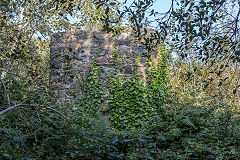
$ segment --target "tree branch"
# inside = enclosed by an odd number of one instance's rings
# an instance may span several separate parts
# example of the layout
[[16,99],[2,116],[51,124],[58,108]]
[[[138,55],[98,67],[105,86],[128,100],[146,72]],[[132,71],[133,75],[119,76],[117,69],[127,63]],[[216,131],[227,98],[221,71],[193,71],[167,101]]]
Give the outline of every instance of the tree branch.
[[28,79],[26,75],[25,77],[20,75],[19,75],[15,73],[10,72],[5,69],[0,68],[0,71],[2,71],[15,76],[25,79],[32,81],[34,83],[36,83],[40,85],[48,85],[46,83],[42,82],[38,83],[40,82],[37,82],[37,78],[33,80],[29,78]]
[[[22,24],[24,19],[24,15],[22,14],[24,14],[24,10],[26,9],[22,8],[20,15],[20,19],[19,20],[20,24]],[[19,26],[20,31],[23,27],[22,25],[19,25]]]
[[20,75],[10,72],[4,69],[0,68],[0,71],[2,71],[12,75],[26,79],[27,78]]
[[[7,89],[4,82],[3,81],[1,77],[0,75],[0,80],[4,88],[5,93],[7,90]],[[10,106],[10,100],[9,93],[7,93],[8,103],[9,108]]]
[[57,110],[50,107],[44,106],[45,105],[30,104],[19,104],[9,107],[6,109],[0,112],[0,116],[1,115],[15,108],[20,107],[28,106],[29,107],[40,107],[48,109],[53,111],[57,113],[63,117],[67,119],[70,119],[64,115],[64,114]]

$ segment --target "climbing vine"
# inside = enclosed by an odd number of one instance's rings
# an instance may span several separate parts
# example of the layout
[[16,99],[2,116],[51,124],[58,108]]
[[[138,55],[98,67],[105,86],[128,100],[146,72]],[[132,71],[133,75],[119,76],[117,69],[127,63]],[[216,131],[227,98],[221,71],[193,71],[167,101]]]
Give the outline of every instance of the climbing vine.
[[[152,119],[156,116],[163,116],[162,106],[166,101],[166,95],[167,73],[167,59],[164,47],[162,44],[158,49],[158,55],[155,62],[150,59],[148,60],[149,66],[146,70],[146,73],[143,79],[140,78],[138,74],[138,69],[141,59],[140,55],[136,57],[135,64],[133,67],[133,75],[129,78],[122,76],[116,66],[116,71],[113,75],[109,75],[108,84],[108,89],[103,89],[103,82],[101,73],[101,69],[97,67],[93,63],[93,66],[85,77],[79,81],[79,88],[78,107],[80,111],[84,112],[93,116],[100,111],[103,111],[102,108],[107,100],[108,111],[112,125],[115,129],[124,130],[139,129],[150,123],[154,123]],[[118,51],[114,51],[114,60],[116,65],[119,65],[118,61],[121,61],[121,58],[117,52]]]
[[154,114],[156,113],[161,114],[162,112],[161,105],[165,103],[166,103],[166,88],[168,80],[167,67],[167,54],[165,51],[164,45],[160,45],[158,48],[157,63],[152,62],[154,61],[149,61],[150,66],[146,73],[147,81],[147,98],[149,102],[149,104],[154,110]]
[[140,79],[137,71],[140,60],[140,56],[136,60],[132,77],[129,79],[125,80],[119,74],[110,80],[109,86],[110,94],[109,99],[109,104],[111,111],[111,118],[112,124],[115,128],[120,129],[133,129],[140,128],[151,122],[152,117],[158,115],[162,115],[161,107],[165,102],[166,93],[167,71],[167,61],[165,51],[163,46],[161,45],[158,50],[157,64],[149,60],[150,67],[147,68],[146,79],[146,85],[144,80]]
[[79,110],[91,115],[95,116],[98,112],[102,110],[103,103],[105,98],[105,92],[102,85],[101,73],[101,69],[99,67],[93,66],[90,70],[88,74],[83,79],[79,81],[79,90],[78,90],[80,94],[78,98]]

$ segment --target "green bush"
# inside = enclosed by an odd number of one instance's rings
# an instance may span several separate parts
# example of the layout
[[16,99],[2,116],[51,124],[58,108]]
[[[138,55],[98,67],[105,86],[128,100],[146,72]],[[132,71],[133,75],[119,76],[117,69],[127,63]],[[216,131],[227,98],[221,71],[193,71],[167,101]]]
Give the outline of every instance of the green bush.
[[225,112],[221,115],[216,116],[216,109],[212,107],[206,106],[191,106],[175,105],[171,106],[169,105],[165,107],[165,117],[156,117],[155,121],[158,122],[152,125],[145,129],[146,137],[155,144],[157,148],[165,150],[169,150],[176,153],[177,156],[173,159],[211,159],[238,159],[240,155],[239,144],[238,140],[240,128],[240,118],[234,118],[232,111]]

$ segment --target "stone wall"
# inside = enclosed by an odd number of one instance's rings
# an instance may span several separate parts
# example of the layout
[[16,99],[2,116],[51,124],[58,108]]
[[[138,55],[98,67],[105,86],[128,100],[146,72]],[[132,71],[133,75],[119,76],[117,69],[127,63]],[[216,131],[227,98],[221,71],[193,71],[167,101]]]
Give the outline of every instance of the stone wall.
[[[69,91],[75,87],[77,79],[80,79],[87,74],[87,73],[92,66],[93,62],[95,62],[96,66],[101,67],[103,71],[106,76],[111,73],[113,73],[117,67],[123,75],[127,76],[131,76],[137,55],[140,54],[144,56],[147,51],[141,47],[141,43],[135,39],[130,29],[125,29],[121,34],[117,36],[113,36],[112,33],[108,33],[98,30],[84,30],[76,32],[67,32],[55,34],[51,37],[51,47],[50,52],[51,62],[50,85],[50,89],[54,91],[55,95],[61,100],[65,101],[71,99],[71,95]],[[142,56],[140,62],[138,71],[140,76],[144,75],[144,71],[147,64],[146,61],[146,57]],[[153,32],[153,30],[148,29],[149,32]]]

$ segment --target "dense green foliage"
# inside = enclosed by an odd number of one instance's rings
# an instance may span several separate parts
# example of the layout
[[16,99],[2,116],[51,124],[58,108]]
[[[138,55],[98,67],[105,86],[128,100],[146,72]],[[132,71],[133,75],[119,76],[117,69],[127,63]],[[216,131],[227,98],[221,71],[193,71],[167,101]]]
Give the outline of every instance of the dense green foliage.
[[[119,2],[115,0],[75,0],[54,1],[46,0],[1,0],[0,6],[0,159],[6,160],[71,159],[114,160],[163,159],[176,159],[183,160],[202,159],[235,160],[240,159],[240,143],[239,68],[238,64],[239,60],[239,4],[236,0],[202,1],[187,0],[183,1],[173,0],[169,11],[161,18],[159,14],[152,10],[150,15],[157,16],[158,26],[156,32],[142,43],[150,53],[155,44],[159,45],[157,62],[149,58],[145,76],[141,77],[137,74],[139,58],[136,59],[133,77],[123,77],[116,67],[116,73],[108,77],[108,84],[102,85],[107,82],[100,68],[93,66],[86,77],[77,80],[78,88],[71,93],[75,100],[67,103],[59,103],[55,96],[48,88],[49,62],[49,43],[48,36],[55,32],[73,29],[86,28],[99,28],[116,33],[121,27],[122,18],[129,18],[129,24],[139,37],[143,24],[146,20],[146,13],[154,2],[153,0],[143,0],[135,1],[130,7],[126,7],[121,11]],[[170,51],[174,51],[186,59],[172,59]],[[70,15],[79,19],[78,23],[70,25],[68,19]],[[116,66],[120,65],[117,61],[121,53],[114,52]],[[236,4],[230,8],[229,4]],[[161,40],[165,45],[159,44]],[[178,7],[174,8],[175,3]]]
[[104,102],[105,96],[105,92],[102,85],[103,81],[101,75],[101,71],[98,67],[94,67],[88,72],[90,73],[83,78],[83,79],[78,82],[79,84],[77,91],[75,91],[74,98],[76,102],[75,103],[79,109],[79,110],[88,113],[86,114],[95,115],[98,111],[102,111],[103,109],[102,107]]
[[136,63],[134,70],[133,76],[129,79],[125,80],[120,75],[114,76],[116,77],[110,79],[110,89],[109,106],[111,109],[111,120],[114,127],[120,129],[137,129],[144,127],[149,121],[153,121],[151,117],[157,116],[161,116],[161,106],[165,103],[166,93],[167,74],[166,67],[167,60],[164,51],[163,46],[159,46],[159,54],[157,60],[157,64],[155,64],[149,60],[149,65],[151,66],[147,69],[146,80],[144,83],[144,79],[140,79],[137,72],[138,68],[139,58],[137,58]]
[[[148,118],[150,117],[151,109],[152,108],[148,108],[148,105],[146,97],[146,89],[143,83],[136,75],[131,78],[131,79],[124,83],[124,87],[121,83],[119,84],[115,84],[110,88],[112,88],[110,92],[109,104],[111,108],[112,113],[111,115],[111,119],[113,123],[113,126],[119,129],[127,129],[143,127],[145,122],[147,122]],[[117,82],[117,80],[114,81]]]

